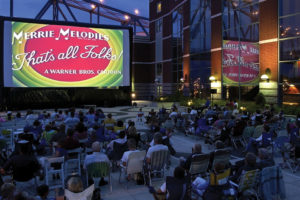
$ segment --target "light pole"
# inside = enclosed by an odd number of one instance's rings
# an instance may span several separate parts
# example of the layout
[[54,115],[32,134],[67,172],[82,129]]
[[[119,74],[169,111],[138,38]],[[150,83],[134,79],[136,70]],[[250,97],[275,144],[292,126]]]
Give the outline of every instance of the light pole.
[[213,92],[212,85],[214,81],[215,83],[216,79],[214,76],[210,76],[209,79],[211,82],[211,88],[210,92],[211,98],[211,105],[213,105],[213,94],[216,92]]

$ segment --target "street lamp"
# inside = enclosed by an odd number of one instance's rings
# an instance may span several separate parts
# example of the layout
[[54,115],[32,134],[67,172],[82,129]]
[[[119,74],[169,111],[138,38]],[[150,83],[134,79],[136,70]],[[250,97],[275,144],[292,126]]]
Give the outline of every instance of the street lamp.
[[[216,78],[214,76],[210,76],[209,79],[211,82],[211,86],[212,84],[212,83],[216,81]],[[213,105],[213,93],[216,93],[214,92],[213,92],[212,88],[210,92],[211,96],[211,105]]]
[[262,80],[268,82],[269,82],[269,76],[267,74],[263,74],[261,77]]
[[97,7],[93,4],[91,4],[91,8],[94,9]]
[[210,76],[209,79],[212,83],[213,82],[217,80],[216,79],[214,76]]
[[135,9],[134,12],[137,16],[139,14],[139,10],[137,9]]

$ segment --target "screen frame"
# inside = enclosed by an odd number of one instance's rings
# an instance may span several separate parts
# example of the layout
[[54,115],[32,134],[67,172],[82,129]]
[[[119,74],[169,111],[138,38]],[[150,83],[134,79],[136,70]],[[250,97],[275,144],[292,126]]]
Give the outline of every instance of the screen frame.
[[[129,86],[125,86],[105,87],[34,87],[38,89],[49,88],[88,88],[109,89],[115,89],[132,87],[132,75],[133,43],[133,28],[131,27],[127,27],[114,25],[92,24],[80,22],[69,22],[61,21],[43,20],[39,20],[23,18],[7,17],[2,17],[1,15],[0,20],[0,27],[1,31],[0,38],[0,64],[1,69],[0,72],[0,77],[2,77],[0,84],[1,87],[4,87],[4,44],[5,46],[4,35],[4,21],[13,22],[11,21],[18,22],[30,23],[43,24],[55,25],[72,26],[78,27],[97,28],[103,29],[122,30],[128,30],[129,36],[129,70]],[[30,88],[32,89],[33,87],[5,87],[6,88],[24,88],[22,89]]]

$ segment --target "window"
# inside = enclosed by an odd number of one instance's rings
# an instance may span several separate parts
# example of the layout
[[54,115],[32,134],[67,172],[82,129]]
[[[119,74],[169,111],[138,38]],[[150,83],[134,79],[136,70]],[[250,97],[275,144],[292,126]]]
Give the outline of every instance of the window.
[[161,2],[158,2],[157,5],[157,13],[160,13],[162,8],[162,6]]
[[162,20],[164,19],[161,18],[159,19],[155,22],[156,24],[156,33],[158,33],[162,32]]
[[162,64],[160,63],[159,62],[156,66],[156,76],[162,76]]

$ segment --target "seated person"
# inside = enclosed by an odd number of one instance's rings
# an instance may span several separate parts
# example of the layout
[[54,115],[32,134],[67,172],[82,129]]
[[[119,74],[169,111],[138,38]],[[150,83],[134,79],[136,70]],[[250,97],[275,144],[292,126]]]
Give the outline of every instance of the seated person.
[[29,132],[33,133],[34,135],[34,139],[37,140],[41,137],[42,132],[43,132],[41,123],[37,120],[36,119],[33,123],[33,125],[29,126]]
[[86,128],[82,122],[80,122],[76,125],[75,129],[74,138],[75,136],[78,140],[85,139],[89,136],[87,134],[87,130]]
[[75,117],[75,113],[73,110],[70,114],[70,116],[65,119],[64,123],[67,127],[68,128],[75,128],[76,124],[78,124],[80,122],[79,118]]
[[[97,141],[93,143],[92,146],[93,153],[89,155],[86,155],[86,157],[84,163],[84,169],[87,169],[87,166],[90,164],[98,162],[105,162],[110,163],[109,159],[108,159],[107,155],[101,152],[101,147],[99,142]],[[99,184],[100,186],[103,185],[107,184],[107,181],[104,180],[104,178],[101,178],[101,180]]]
[[238,184],[241,176],[244,171],[250,171],[254,170],[259,169],[259,167],[256,162],[256,155],[250,152],[248,153],[247,153],[245,157],[244,164],[242,166],[236,167],[238,168],[236,172],[230,179],[234,182]]
[[35,183],[34,179],[36,175],[40,173],[41,166],[35,156],[28,153],[28,146],[26,145],[26,141],[22,142],[19,147],[20,151],[19,154],[13,156],[6,162],[1,170],[0,169],[1,174],[5,174],[6,171],[12,170],[13,176],[13,178],[16,184],[16,188],[20,191],[26,191],[31,194],[33,194],[36,192],[31,189],[35,187]]
[[172,109],[172,111],[169,116],[170,118],[175,117],[177,117],[177,113],[178,114],[176,110],[174,109]]
[[[156,195],[159,194],[165,194],[167,200],[180,199],[189,199],[187,189],[188,189],[187,182],[188,182],[185,177],[185,170],[181,167],[176,167],[174,171],[174,176],[172,177],[167,177],[166,181],[156,192],[152,190],[154,189],[152,188],[150,188],[150,192],[155,192],[152,194],[156,197],[154,198],[157,199]],[[178,197],[182,197],[183,198],[178,198]],[[186,188],[185,190],[183,189]]]
[[65,124],[61,124],[58,128],[58,130],[51,138],[50,143],[53,144],[53,142],[57,142],[66,138],[66,136],[65,132],[66,128]]
[[119,131],[124,131],[125,129],[125,128],[124,124],[122,120],[118,120],[116,126],[114,126],[114,132],[118,134],[119,133],[121,132]]
[[191,170],[190,169],[192,159],[193,155],[198,154],[202,154],[202,148],[201,144],[197,143],[195,144],[194,145],[192,149],[192,154],[189,156],[188,157],[186,160],[181,159],[181,163],[180,165],[187,171]]
[[146,156],[146,163],[151,163],[151,157],[153,152],[163,150],[168,150],[168,147],[167,146],[162,144],[163,140],[162,134],[160,133],[155,133],[154,138],[154,146],[151,146],[148,150]]
[[259,168],[262,169],[266,167],[270,167],[275,165],[275,163],[272,157],[267,150],[268,149],[262,148],[261,147],[258,151],[258,157],[260,160],[260,162],[258,164]]
[[115,142],[120,143],[118,144],[123,144],[127,142],[127,138],[125,134],[125,131],[121,131],[119,134],[119,138],[116,139],[111,141],[107,146],[108,150],[113,151],[113,147]]
[[10,200],[14,199],[14,195],[16,191],[16,188],[14,184],[12,183],[4,183],[1,187],[1,199],[4,200]]
[[41,143],[45,143],[45,145],[49,145],[49,146],[51,145],[50,140],[51,142],[52,136],[57,132],[50,127],[52,126],[48,124],[45,126],[45,130],[42,134]]
[[63,148],[67,150],[69,150],[73,149],[78,148],[80,147],[80,143],[79,143],[78,139],[74,138],[74,130],[72,129],[68,129],[67,132],[67,136],[64,140]]
[[80,177],[76,176],[74,176],[69,179],[67,183],[67,189],[65,192],[65,194],[66,200],[87,200],[92,198],[94,189],[94,185],[92,185],[88,188],[84,190],[82,181]]
[[249,142],[246,149],[247,152],[252,152],[256,154],[257,154],[257,152],[258,148],[263,147],[267,147],[271,145],[271,143],[273,135],[270,131],[270,127],[268,125],[264,125],[263,127],[264,129],[261,135],[261,136],[256,139],[250,138]]
[[123,166],[127,166],[128,158],[131,153],[135,152],[139,152],[140,151],[136,149],[136,141],[132,138],[130,139],[128,139],[128,148],[129,150],[125,152],[124,153],[121,159],[121,163]]
[[113,130],[114,128],[115,123],[116,125],[116,120],[112,118],[112,114],[110,112],[107,116],[107,117],[104,121],[105,128],[108,130]]
[[36,195],[35,200],[48,200],[48,197],[47,199],[49,192],[49,187],[46,185],[41,185],[37,187],[37,197]]
[[218,140],[214,143],[215,149],[215,150],[211,152],[210,153],[210,160],[208,168],[208,170],[212,169],[212,167],[214,159],[214,153],[219,150],[225,149],[225,146],[223,142],[219,140]]
[[235,195],[234,189],[233,191],[232,188],[229,183],[229,181],[230,169],[229,169],[225,167],[227,166],[220,162],[214,165],[214,169],[212,173],[210,173],[210,178],[209,183],[203,195],[203,199],[233,199],[235,198],[231,198]]
[[142,118],[144,117],[144,111],[143,113],[142,108],[140,108],[138,114],[137,112],[137,117]]

